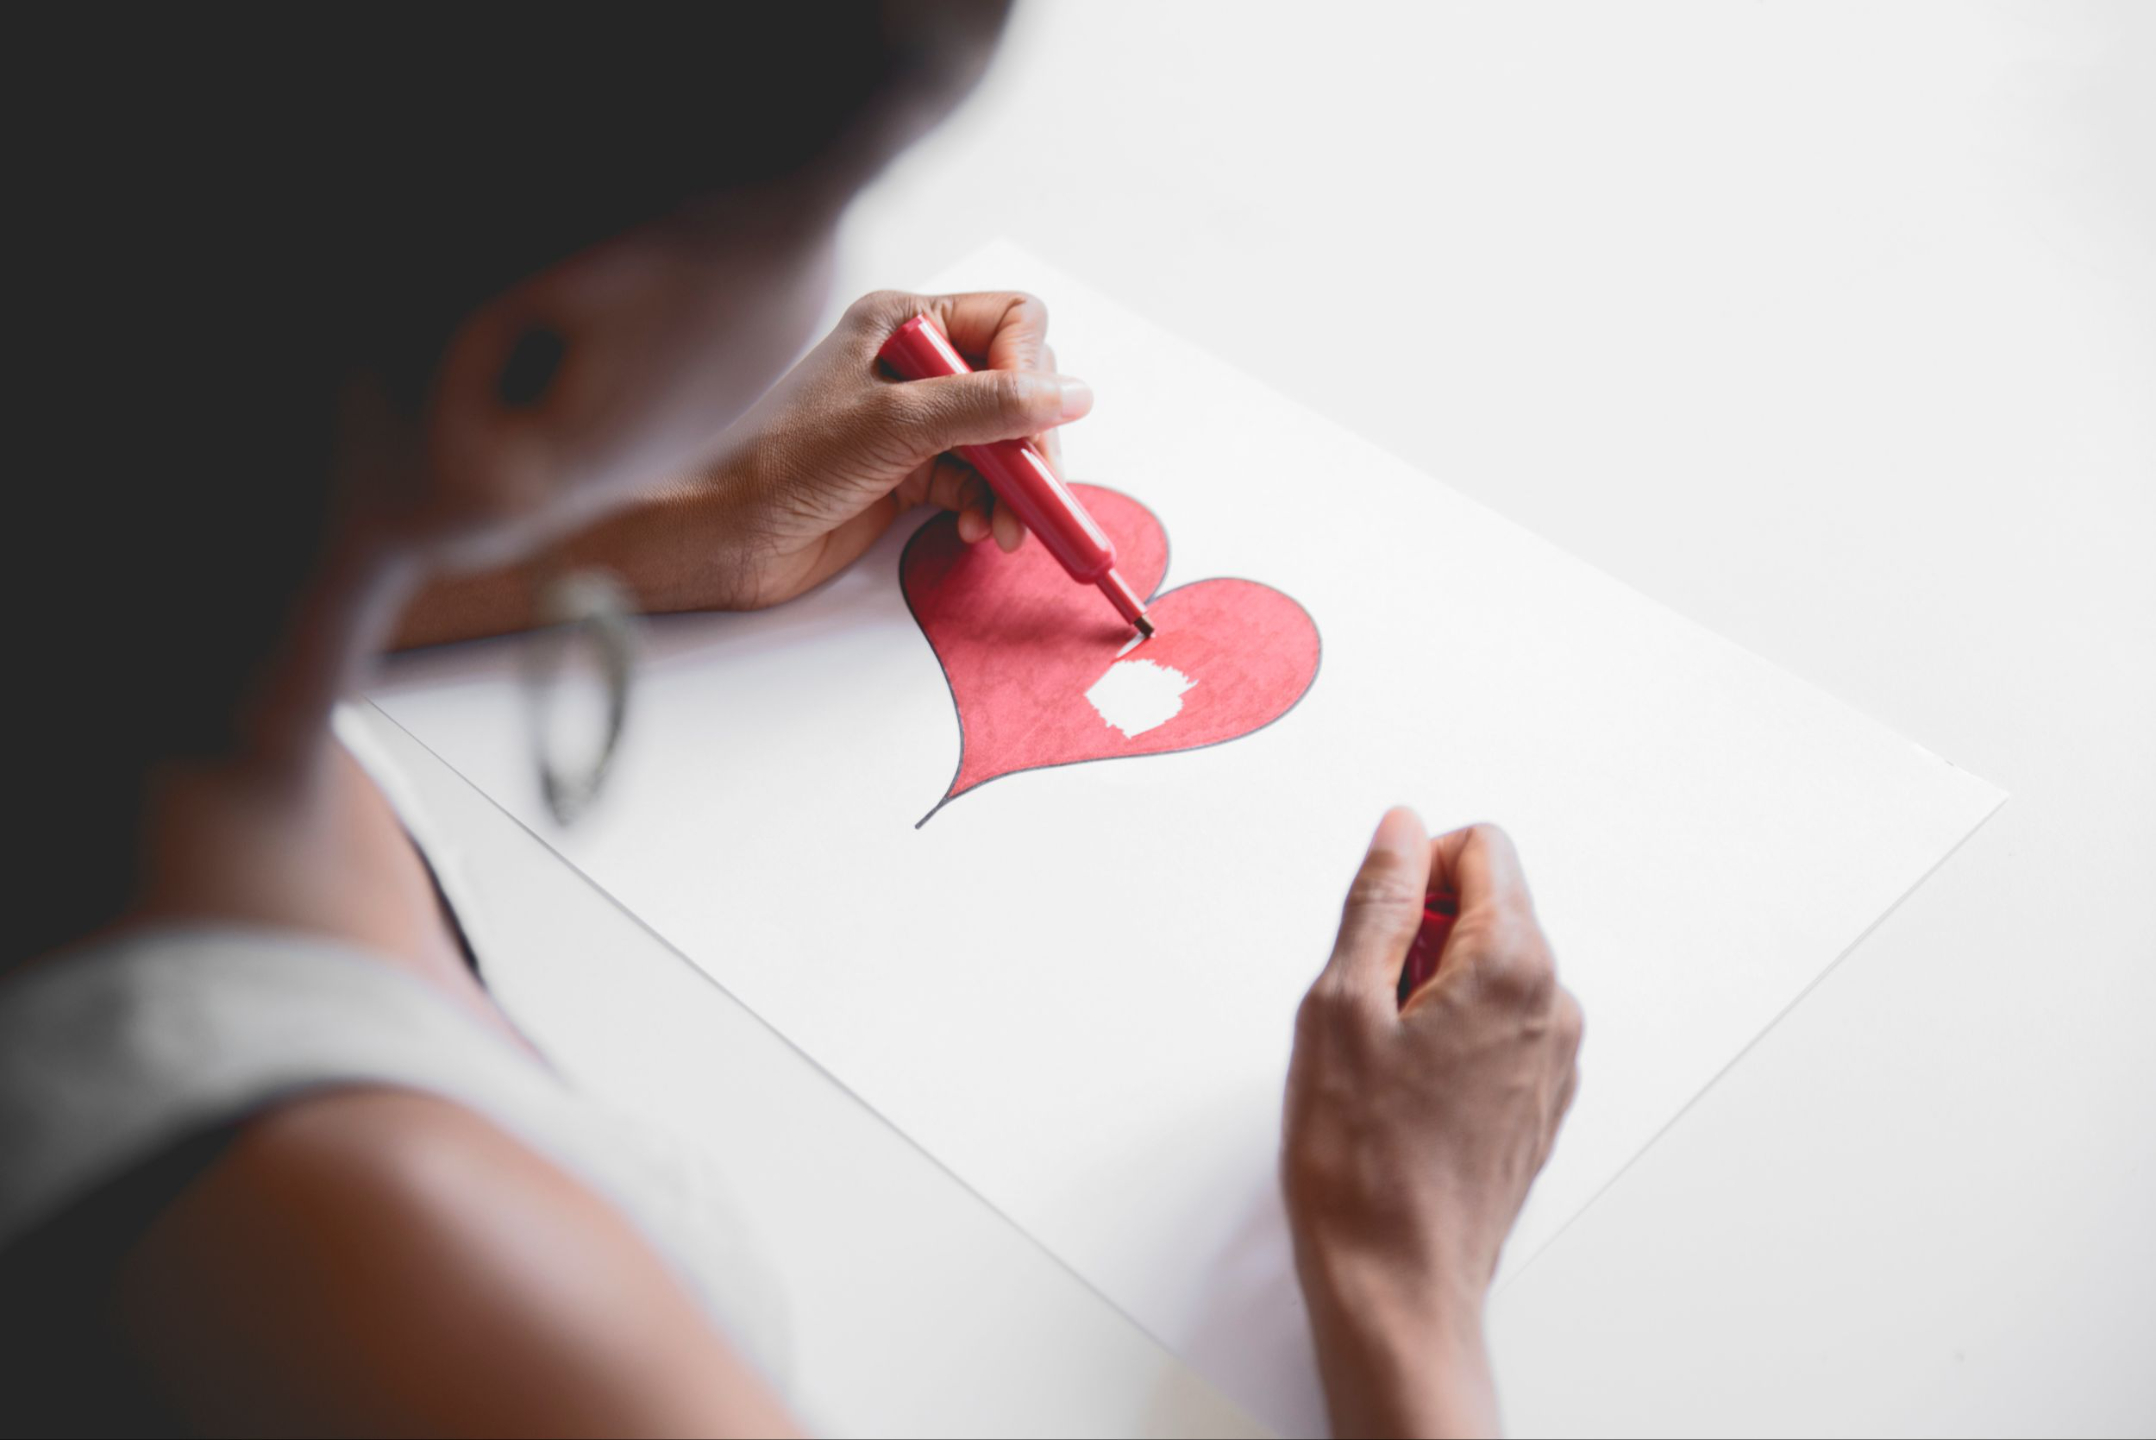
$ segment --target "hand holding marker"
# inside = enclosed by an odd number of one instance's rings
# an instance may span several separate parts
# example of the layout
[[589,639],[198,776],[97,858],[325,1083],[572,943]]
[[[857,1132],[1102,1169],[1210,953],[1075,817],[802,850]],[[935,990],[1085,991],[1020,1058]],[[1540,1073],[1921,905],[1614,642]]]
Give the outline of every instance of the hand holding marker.
[[[1110,540],[1058,477],[1038,449],[1025,441],[1011,440],[958,447],[956,453],[980,474],[999,500],[1032,530],[1075,582],[1098,586],[1144,640],[1156,633],[1142,601],[1115,569],[1115,552]],[[926,316],[916,316],[898,328],[879,350],[879,357],[903,378],[911,380],[969,374],[972,368]]]

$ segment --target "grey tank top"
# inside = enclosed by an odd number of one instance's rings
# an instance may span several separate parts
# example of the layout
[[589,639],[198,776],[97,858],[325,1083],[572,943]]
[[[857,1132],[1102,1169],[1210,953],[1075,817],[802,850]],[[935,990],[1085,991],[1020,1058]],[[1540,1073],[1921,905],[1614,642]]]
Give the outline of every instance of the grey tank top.
[[218,926],[150,929],[34,962],[0,981],[0,1257],[36,1248],[40,1236],[138,1170],[294,1097],[337,1087],[393,1087],[439,1095],[491,1121],[613,1202],[637,1227],[758,1369],[784,1392],[788,1359],[777,1291],[758,1264],[704,1152],[579,1092],[547,1065],[390,961],[342,944],[292,933]]

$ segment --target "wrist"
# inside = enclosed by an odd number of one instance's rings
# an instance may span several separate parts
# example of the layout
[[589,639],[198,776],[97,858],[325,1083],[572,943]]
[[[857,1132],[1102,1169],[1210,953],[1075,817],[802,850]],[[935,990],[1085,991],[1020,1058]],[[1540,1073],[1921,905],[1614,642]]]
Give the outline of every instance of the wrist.
[[1391,1257],[1370,1255],[1301,1263],[1303,1287],[1335,1435],[1463,1435],[1496,1433],[1497,1417],[1484,1337],[1482,1289],[1458,1282],[1445,1271]]

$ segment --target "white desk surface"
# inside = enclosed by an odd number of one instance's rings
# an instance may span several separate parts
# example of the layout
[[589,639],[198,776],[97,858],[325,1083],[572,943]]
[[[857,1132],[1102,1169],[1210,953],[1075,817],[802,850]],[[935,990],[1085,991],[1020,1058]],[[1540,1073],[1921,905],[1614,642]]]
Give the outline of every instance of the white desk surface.
[[[912,281],[1003,232],[1654,596],[1826,688],[2014,794],[2004,810],[1726,1073],[1492,1307],[1508,1420],[1518,1432],[2150,1432],[2156,1419],[2156,467],[2156,6],[1510,7],[1034,4],[1021,10],[982,92],[855,210],[837,296]],[[379,716],[370,718],[485,887],[508,951],[496,982],[524,1021],[592,1083],[733,1151],[745,1201],[792,1294],[801,1392],[818,1424],[844,1432],[1191,1433],[1249,1426],[1093,1293]],[[1354,504],[1352,477],[1326,477],[1327,504]]]

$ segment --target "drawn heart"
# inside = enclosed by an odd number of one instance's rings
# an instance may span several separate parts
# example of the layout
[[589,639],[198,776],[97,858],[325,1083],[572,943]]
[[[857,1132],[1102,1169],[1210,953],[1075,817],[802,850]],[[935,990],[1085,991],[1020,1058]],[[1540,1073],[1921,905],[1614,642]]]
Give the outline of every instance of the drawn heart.
[[[1321,646],[1314,622],[1296,601],[1269,586],[1239,578],[1206,579],[1162,593],[1148,605],[1159,634],[1142,645],[1095,588],[1074,583],[1036,540],[1007,555],[991,543],[968,545],[958,538],[955,515],[943,515],[922,526],[905,546],[900,563],[903,594],[946,675],[961,725],[961,762],[942,800],[919,824],[958,796],[999,777],[1035,768],[1192,749],[1240,738],[1276,720],[1297,703],[1315,680]],[[1119,571],[1140,594],[1152,596],[1167,568],[1167,541],[1158,520],[1136,500],[1099,486],[1070,486],[1116,545]]]

